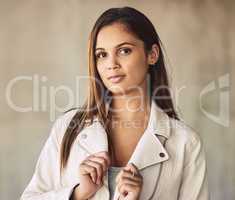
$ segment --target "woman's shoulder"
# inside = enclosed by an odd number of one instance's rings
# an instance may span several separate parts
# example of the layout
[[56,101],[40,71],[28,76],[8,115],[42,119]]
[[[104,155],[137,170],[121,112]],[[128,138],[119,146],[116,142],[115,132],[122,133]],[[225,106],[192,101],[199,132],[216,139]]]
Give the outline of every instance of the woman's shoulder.
[[189,146],[196,145],[201,145],[201,141],[202,142],[200,134],[193,128],[184,121],[181,118],[180,120],[174,119],[171,118],[170,121],[171,133],[170,138],[172,138],[172,140],[180,140],[181,142],[182,143]]
[[73,118],[75,115],[79,110],[80,109],[76,108],[68,111],[59,115],[54,122],[52,126],[51,132],[50,136],[57,140],[58,144],[60,144],[66,131],[69,126],[72,126],[71,122]]
[[71,109],[65,112],[58,117],[58,119],[60,122],[61,123],[66,127],[67,127],[75,115],[79,110],[79,108],[75,108]]
[[177,160],[181,160],[184,162],[184,166],[191,167],[189,166],[195,165],[199,166],[205,162],[205,153],[203,141],[200,136],[198,132],[191,127],[185,122],[181,120],[173,120],[175,119],[171,120],[171,125],[172,129],[168,144],[169,149],[175,152],[177,152]]

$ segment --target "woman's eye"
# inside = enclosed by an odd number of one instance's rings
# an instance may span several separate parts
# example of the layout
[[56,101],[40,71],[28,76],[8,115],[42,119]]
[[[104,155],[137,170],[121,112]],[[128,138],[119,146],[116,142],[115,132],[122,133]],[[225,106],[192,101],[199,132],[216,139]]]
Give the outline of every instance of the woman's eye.
[[119,50],[120,54],[126,55],[130,53],[131,51],[131,49],[127,48],[123,48]]
[[101,53],[97,53],[96,56],[97,59],[102,58],[106,56],[106,53],[104,52],[99,52]]

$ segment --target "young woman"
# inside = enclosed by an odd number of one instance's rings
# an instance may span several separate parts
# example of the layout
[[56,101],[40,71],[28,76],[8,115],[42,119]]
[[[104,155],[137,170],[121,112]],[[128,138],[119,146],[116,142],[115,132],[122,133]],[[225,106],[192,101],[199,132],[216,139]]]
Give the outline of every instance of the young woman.
[[179,119],[174,109],[168,82],[162,46],[158,35],[153,25],[145,15],[133,8],[125,7],[121,8],[113,8],[106,11],[99,17],[94,26],[89,39],[89,93],[86,101],[82,108],[70,110],[56,120],[49,137],[40,155],[33,177],[22,195],[21,200],[83,200],[87,199],[98,200],[107,200],[111,199],[120,200],[208,200],[208,193],[205,156],[199,136]]

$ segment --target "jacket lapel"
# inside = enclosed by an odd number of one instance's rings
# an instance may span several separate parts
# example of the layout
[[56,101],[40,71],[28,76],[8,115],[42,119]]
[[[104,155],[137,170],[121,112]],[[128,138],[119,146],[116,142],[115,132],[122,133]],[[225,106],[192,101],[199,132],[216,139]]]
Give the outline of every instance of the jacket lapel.
[[[170,135],[169,120],[168,116],[159,108],[153,99],[151,103],[151,108],[149,120],[148,125],[145,131],[139,141],[128,163],[132,163],[137,166],[143,178],[144,183],[143,186],[140,199],[150,199],[154,192],[155,191],[160,173],[160,163],[161,163],[169,159],[169,155],[167,151],[163,145],[160,139],[161,138],[167,139]],[[96,120],[93,124],[87,127],[78,135],[78,139],[81,146],[90,154],[96,153],[102,151],[108,151],[108,143],[107,134],[104,128],[99,121]],[[93,200],[100,199],[109,200],[108,183],[108,174],[105,175],[104,181],[104,185],[96,194],[92,199]],[[118,200],[119,194],[116,187],[114,196],[114,200]]]
[[[162,142],[160,138],[165,141],[170,135],[169,122],[168,116],[157,106],[152,99],[150,116],[148,126],[144,133],[140,139],[128,163],[132,163],[137,166],[143,178],[143,187],[141,193],[140,199],[147,200],[153,196],[156,189],[161,170],[161,163],[169,159],[169,155]],[[116,187],[114,196],[114,200],[118,199],[120,195]]]
[[107,134],[101,123],[96,120],[95,120],[92,125],[89,126],[83,129],[78,135],[78,139],[80,146],[82,146],[88,153],[89,154],[93,154],[102,151],[108,151],[108,141]]

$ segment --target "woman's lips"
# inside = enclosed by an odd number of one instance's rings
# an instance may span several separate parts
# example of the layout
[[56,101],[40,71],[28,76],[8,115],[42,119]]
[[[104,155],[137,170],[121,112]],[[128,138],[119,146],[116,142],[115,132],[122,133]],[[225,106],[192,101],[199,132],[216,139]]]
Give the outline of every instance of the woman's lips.
[[116,76],[112,76],[108,78],[112,83],[118,83],[122,81],[124,77],[124,75],[120,75]]

